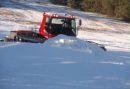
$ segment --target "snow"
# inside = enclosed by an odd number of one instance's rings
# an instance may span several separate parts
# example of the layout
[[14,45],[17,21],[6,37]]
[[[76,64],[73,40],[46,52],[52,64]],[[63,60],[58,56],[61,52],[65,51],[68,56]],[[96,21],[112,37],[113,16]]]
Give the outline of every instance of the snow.
[[[101,55],[103,56],[92,54],[86,51],[81,51],[75,50],[75,48],[68,49],[67,47],[55,46],[55,47],[51,45],[49,40],[45,45],[43,44],[37,44],[15,43],[9,44],[1,48],[0,53],[2,54],[2,58],[0,64],[1,67],[0,72],[1,70],[0,79],[0,86],[4,89],[18,89],[16,88],[23,89],[21,88],[28,89],[36,89],[34,88],[43,89],[53,89],[51,88],[58,89],[87,89],[85,88],[94,89],[98,89],[96,88],[102,89],[106,88],[111,89],[129,89],[129,64],[130,63],[129,59],[128,54],[124,56],[121,56],[125,54],[122,54],[118,55],[113,52],[114,53],[106,53],[106,55]],[[58,37],[55,38],[50,41],[56,43],[55,42]],[[59,36],[63,39],[64,36]],[[97,48],[97,45],[93,47]],[[129,62],[129,63],[127,63],[128,60]]]
[[[106,53],[106,55],[98,56],[100,55],[91,54],[86,51],[79,51],[74,48],[69,49],[65,47],[66,48],[60,46],[56,47],[52,46],[50,43],[42,44],[37,44],[15,43],[11,43],[13,44],[4,45],[7,47],[2,47],[0,51],[1,55],[2,53],[2,58],[0,64],[1,67],[0,72],[1,70],[0,79],[0,86],[4,89],[18,89],[16,88],[23,89],[37,89],[35,88],[42,89],[53,89],[51,88],[58,89],[87,89],[85,88],[94,89],[98,89],[96,88],[102,89],[106,88],[111,89],[129,89],[129,63],[130,63],[128,54],[124,56],[124,54],[120,52],[120,55],[114,54],[117,52],[110,53]],[[55,43],[57,37],[53,39],[50,40]],[[97,48],[96,45],[95,48]]]
[[[99,43],[105,45],[105,46],[108,50],[123,51],[130,52],[130,44],[129,46],[130,42],[130,37],[129,33],[119,33],[109,32],[95,31],[81,31],[80,30],[79,35],[78,37],[82,39],[88,40],[93,41],[97,43]],[[87,35],[87,39],[86,38]]]
[[[32,29],[35,27],[39,27],[42,17],[42,12],[46,11],[64,14],[65,13],[69,13],[77,16],[82,19],[83,23],[82,27],[78,34],[78,38],[62,35],[56,37],[48,40],[43,44],[12,42],[7,43],[5,42],[0,42],[0,88],[3,89],[130,89],[130,74],[129,70],[130,66],[130,45],[129,47],[130,41],[130,24],[120,21],[111,19],[101,15],[94,13],[83,12],[71,9],[67,7],[63,6],[54,5],[48,2],[48,0],[18,0],[20,1],[15,0],[0,1],[0,17],[0,39],[9,34],[9,31],[14,30],[23,29],[27,30]],[[103,45],[107,48],[106,52],[94,43],[87,42],[92,41]]]

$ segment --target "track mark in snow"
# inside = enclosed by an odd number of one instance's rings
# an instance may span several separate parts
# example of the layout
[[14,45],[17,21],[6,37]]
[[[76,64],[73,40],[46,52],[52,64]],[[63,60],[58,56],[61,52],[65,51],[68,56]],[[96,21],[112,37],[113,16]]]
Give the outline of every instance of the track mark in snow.
[[130,86],[130,82],[127,82],[126,85],[129,86]]
[[63,64],[76,64],[78,62],[70,61],[63,61],[59,63]]
[[109,64],[120,65],[124,65],[124,63],[122,62],[109,62],[103,61],[98,63],[105,64]]

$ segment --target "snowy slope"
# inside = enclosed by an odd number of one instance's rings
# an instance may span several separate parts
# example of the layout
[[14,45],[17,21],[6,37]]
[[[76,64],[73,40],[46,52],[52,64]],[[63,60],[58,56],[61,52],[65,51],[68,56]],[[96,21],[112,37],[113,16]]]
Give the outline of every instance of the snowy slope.
[[[78,38],[71,37],[60,35],[54,38],[48,40],[43,44],[35,44],[29,43],[31,44],[21,43],[4,43],[0,42],[0,89],[130,89],[130,74],[129,70],[130,66],[130,45],[129,47],[130,41],[130,24],[123,22],[115,20],[93,13],[89,13],[73,10],[67,7],[54,5],[49,3],[48,0],[0,0],[0,38],[4,37],[4,36],[8,35],[10,30],[24,29],[26,30],[31,29],[35,27],[39,27],[41,22],[42,16],[43,11],[46,11],[58,13],[69,13],[75,15],[83,20],[82,30],[79,30]],[[96,45],[85,41],[93,41],[105,45],[108,51],[104,51]]]
[[93,41],[106,46],[108,50],[115,50],[120,51],[124,50],[125,51],[130,52],[130,45],[129,47],[130,41],[130,24],[116,20],[111,19],[94,13],[88,13],[75,10],[69,8],[64,6],[59,6],[48,3],[47,0],[26,0],[28,1],[22,0],[18,0],[20,1],[14,0],[9,1],[11,2],[0,1],[1,2],[0,15],[0,31],[7,31],[14,30],[23,29],[27,30],[32,29],[36,27],[39,27],[42,19],[42,15],[43,11],[58,13],[68,13],[76,16],[82,19],[83,23],[82,28],[79,32],[78,38],[82,39],[87,40]]

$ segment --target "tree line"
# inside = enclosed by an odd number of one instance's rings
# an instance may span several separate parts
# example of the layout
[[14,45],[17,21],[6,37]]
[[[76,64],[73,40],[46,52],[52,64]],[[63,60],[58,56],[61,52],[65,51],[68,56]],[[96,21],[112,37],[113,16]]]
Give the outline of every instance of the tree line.
[[109,16],[123,19],[124,20],[130,21],[130,0],[50,0],[51,2],[55,4],[59,4],[68,6],[72,8],[79,9],[84,11],[95,12],[108,15]]

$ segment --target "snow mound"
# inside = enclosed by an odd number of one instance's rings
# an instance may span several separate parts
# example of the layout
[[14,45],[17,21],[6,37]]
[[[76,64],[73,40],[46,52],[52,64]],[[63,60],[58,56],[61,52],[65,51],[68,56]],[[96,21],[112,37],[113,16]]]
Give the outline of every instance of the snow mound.
[[91,54],[92,53],[97,53],[95,54],[99,53],[103,53],[105,51],[96,44],[82,40],[74,37],[63,35],[59,35],[46,41],[44,45],[49,46],[63,48],[74,50],[87,52]]

